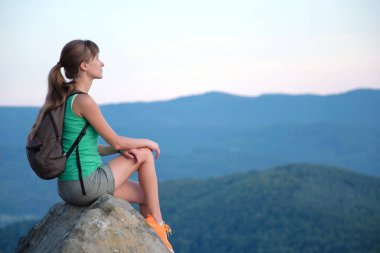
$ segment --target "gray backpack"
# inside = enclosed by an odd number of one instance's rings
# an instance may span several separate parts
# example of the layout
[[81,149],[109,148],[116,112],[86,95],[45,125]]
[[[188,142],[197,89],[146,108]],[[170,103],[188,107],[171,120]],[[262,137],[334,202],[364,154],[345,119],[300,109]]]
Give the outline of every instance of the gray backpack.
[[[79,152],[77,147],[80,141],[85,134],[89,124],[88,122],[83,128],[78,136],[66,154],[63,152],[62,135],[66,105],[67,99],[64,104],[56,109],[49,112],[46,115],[43,119],[34,137],[30,138],[31,133],[29,133],[27,140],[26,149],[27,157],[30,165],[34,171],[40,178],[48,180],[58,177],[64,170],[66,165],[66,161],[76,147],[76,156],[78,171],[82,189],[82,193],[86,195],[83,183],[82,174],[80,163]],[[75,94],[87,94],[80,91],[73,91],[67,98]]]

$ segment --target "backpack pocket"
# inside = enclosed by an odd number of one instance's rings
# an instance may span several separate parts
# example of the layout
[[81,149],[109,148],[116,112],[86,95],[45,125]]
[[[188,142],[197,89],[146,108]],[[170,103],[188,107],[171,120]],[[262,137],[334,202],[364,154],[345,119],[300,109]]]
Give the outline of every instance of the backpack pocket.
[[42,149],[40,148],[44,145],[39,141],[37,142],[31,143],[28,145],[26,147],[27,150],[38,151]]

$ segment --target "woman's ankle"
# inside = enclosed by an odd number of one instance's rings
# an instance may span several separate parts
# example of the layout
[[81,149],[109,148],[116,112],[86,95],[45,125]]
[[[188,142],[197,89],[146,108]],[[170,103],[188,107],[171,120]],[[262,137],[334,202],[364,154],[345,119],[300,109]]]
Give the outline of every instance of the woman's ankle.
[[162,218],[160,219],[158,219],[151,214],[149,214],[144,218],[146,219],[150,218],[148,219],[153,219],[157,224],[162,225],[164,224],[164,222]]

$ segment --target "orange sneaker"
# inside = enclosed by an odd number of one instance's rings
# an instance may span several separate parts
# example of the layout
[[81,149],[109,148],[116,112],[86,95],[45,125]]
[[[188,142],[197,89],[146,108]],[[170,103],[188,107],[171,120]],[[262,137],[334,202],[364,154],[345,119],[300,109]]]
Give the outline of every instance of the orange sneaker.
[[174,252],[172,247],[167,238],[167,235],[170,234],[171,236],[171,229],[168,225],[164,223],[161,225],[157,223],[153,216],[149,215],[146,218],[147,223],[149,224],[161,239],[171,252]]

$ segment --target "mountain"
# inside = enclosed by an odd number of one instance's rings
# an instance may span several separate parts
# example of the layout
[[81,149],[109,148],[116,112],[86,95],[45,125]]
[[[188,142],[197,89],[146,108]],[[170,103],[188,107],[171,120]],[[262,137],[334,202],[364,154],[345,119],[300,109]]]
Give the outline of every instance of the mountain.
[[[150,103],[131,103],[100,106],[103,113],[113,128],[122,135],[151,138],[159,143],[161,148],[161,156],[157,163],[157,173],[160,180],[187,178],[207,178],[255,169],[259,170],[290,163],[300,163],[305,162],[326,165],[335,165],[371,175],[380,175],[380,109],[380,90],[357,90],[346,93],[326,96],[306,95],[265,95],[257,97],[244,97],[215,92],[194,96],[190,96],[167,101]],[[0,127],[0,201],[0,224],[21,217],[32,215],[38,216],[43,214],[51,204],[58,200],[55,181],[44,181],[37,178],[29,167],[25,155],[25,139],[38,111],[37,107],[0,107],[0,116],[2,120]]]
[[305,164],[298,164],[279,167],[262,171],[253,171],[206,180],[184,180],[165,182],[160,188],[163,211],[174,232],[172,239],[173,247],[183,252],[216,252],[220,253],[257,252],[265,253],[280,252],[296,253],[300,252],[317,253],[362,253],[380,252],[380,179],[358,174],[339,168]]
[[[173,234],[170,240],[177,252],[219,253],[252,252],[270,253],[275,252],[296,253],[300,252],[315,253],[375,253],[380,251],[380,178],[356,173],[341,168],[307,164],[293,164],[260,171],[251,171],[208,179],[191,179],[173,180],[160,183],[160,200],[164,218],[172,228]],[[6,231],[0,230],[1,239]],[[7,238],[13,238],[10,234]]]

